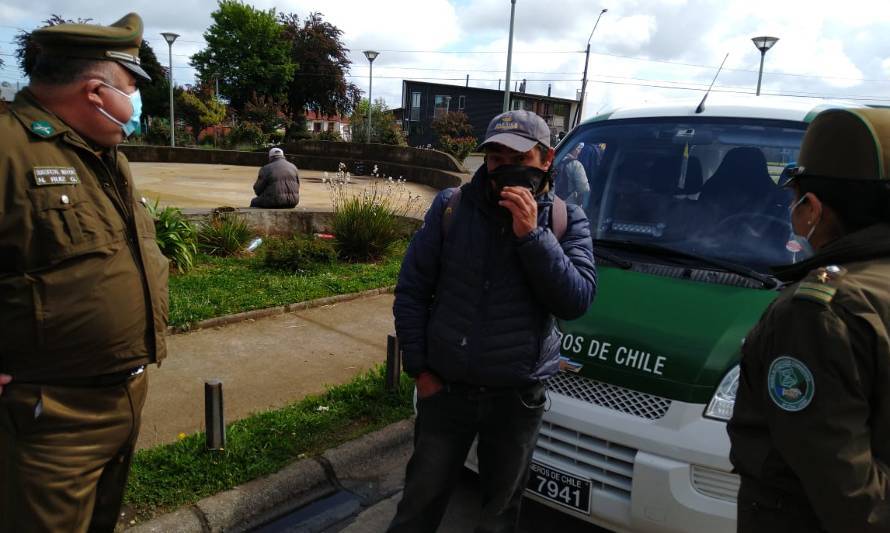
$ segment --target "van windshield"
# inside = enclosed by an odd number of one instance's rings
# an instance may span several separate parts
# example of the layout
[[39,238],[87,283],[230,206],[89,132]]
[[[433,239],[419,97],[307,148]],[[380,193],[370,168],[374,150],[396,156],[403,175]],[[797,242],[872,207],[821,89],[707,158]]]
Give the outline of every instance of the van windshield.
[[797,243],[793,241],[788,210],[791,200],[791,192],[776,185],[783,170],[796,159],[806,123],[786,121],[698,117],[634,119],[597,122],[580,127],[561,144],[554,162],[555,193],[567,202],[582,205],[590,220],[594,239],[656,245],[698,256],[716,259],[766,272],[770,265],[788,264],[804,259]]

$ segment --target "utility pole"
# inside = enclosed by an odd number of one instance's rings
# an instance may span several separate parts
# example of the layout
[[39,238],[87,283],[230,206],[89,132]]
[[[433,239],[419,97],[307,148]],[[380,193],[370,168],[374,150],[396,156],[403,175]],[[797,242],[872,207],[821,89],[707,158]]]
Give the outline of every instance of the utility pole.
[[581,94],[579,100],[578,106],[572,126],[573,127],[579,123],[581,118],[583,105],[586,92],[590,47],[590,42],[602,15],[606,13],[608,10],[604,8],[601,11],[595,23],[587,42],[585,60],[585,65],[584,69]]
[[174,85],[173,76],[172,53],[172,46],[174,42],[179,36],[178,34],[170,32],[161,33],[168,45],[169,57],[169,61],[168,65],[169,69],[169,84],[170,88],[169,92],[170,108],[170,146],[175,147],[175,131],[174,108]]
[[511,11],[509,31],[508,51],[505,86],[504,93],[503,112],[508,112],[510,105],[510,90],[509,86],[512,57],[513,37],[514,28],[515,10],[516,0],[511,0]]

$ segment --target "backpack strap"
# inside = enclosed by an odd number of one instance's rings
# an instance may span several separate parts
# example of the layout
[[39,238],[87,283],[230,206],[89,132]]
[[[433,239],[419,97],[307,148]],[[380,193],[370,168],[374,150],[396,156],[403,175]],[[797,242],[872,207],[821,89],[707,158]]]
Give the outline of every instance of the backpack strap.
[[554,194],[554,200],[551,209],[551,229],[558,241],[561,241],[565,234],[567,229],[567,207],[565,201]]
[[453,221],[455,212],[460,203],[462,189],[459,187],[452,188],[453,192],[447,203],[444,211],[442,215],[442,223],[441,227],[442,235],[442,240],[444,241],[448,234]]

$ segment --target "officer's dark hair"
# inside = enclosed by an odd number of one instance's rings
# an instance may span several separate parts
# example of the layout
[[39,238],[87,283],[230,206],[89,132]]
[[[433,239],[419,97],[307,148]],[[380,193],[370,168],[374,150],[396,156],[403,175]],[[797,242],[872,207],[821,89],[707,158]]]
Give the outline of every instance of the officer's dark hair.
[[812,193],[833,210],[842,226],[845,233],[851,233],[878,223],[890,223],[890,183],[886,180],[864,180],[838,179],[810,176],[801,176],[796,180],[800,197],[807,193]]
[[56,86],[62,86],[92,76],[104,78],[108,73],[111,62],[102,60],[65,57],[56,55],[39,54],[30,73],[30,81],[34,84]]

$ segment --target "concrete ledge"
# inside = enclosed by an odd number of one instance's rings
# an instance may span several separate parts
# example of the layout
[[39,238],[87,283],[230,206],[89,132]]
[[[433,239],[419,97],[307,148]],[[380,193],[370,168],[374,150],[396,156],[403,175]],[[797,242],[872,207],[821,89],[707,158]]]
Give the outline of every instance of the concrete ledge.
[[[373,144],[369,145],[337,142],[315,141],[306,141],[287,145],[286,158],[300,168],[336,172],[341,162],[346,163],[348,171],[356,175],[369,175],[377,164],[379,175],[401,177],[413,182],[428,185],[438,189],[458,186],[469,178],[466,169],[451,156],[437,151]],[[268,162],[267,151],[247,152],[241,151],[124,144],[119,148],[131,162],[152,162],[218,164],[252,166],[262,166]]]
[[[362,478],[375,477],[381,475],[381,465],[387,463],[381,459],[387,456],[403,452],[405,448],[413,447],[413,420],[408,419],[395,423],[378,432],[370,433],[326,452],[322,455],[330,464],[339,480],[350,478]],[[398,477],[403,477],[405,473],[400,471]],[[375,458],[371,462],[368,458]]]
[[181,509],[169,514],[163,515],[148,522],[127,529],[128,532],[135,533],[204,533],[205,529],[200,518],[193,507]]
[[274,517],[270,513],[298,508],[334,491],[334,486],[330,483],[324,470],[318,463],[312,460],[303,460],[288,466],[276,473],[247,483],[225,492],[201,500],[195,506],[206,519],[206,525],[212,533],[245,529],[248,524],[262,523]]
[[[409,419],[398,422],[325,452],[321,458],[301,460],[286,467],[277,473],[255,480],[202,500],[193,506],[181,509],[125,530],[134,533],[170,532],[175,533],[192,533],[246,531],[306,505],[337,490],[341,486],[339,479],[385,475],[393,475],[391,463],[381,460],[381,456],[404,456],[410,452],[412,445],[413,421]],[[327,461],[333,468],[335,476],[332,480],[323,465]],[[400,469],[396,474],[400,477],[405,474]]]
[[259,309],[207,319],[188,326],[168,326],[166,335],[170,335],[203,329],[223,326],[248,320],[253,320],[327,305],[331,305],[356,299],[394,292],[395,285],[386,287],[359,292],[320,298],[316,299],[279,306]]

